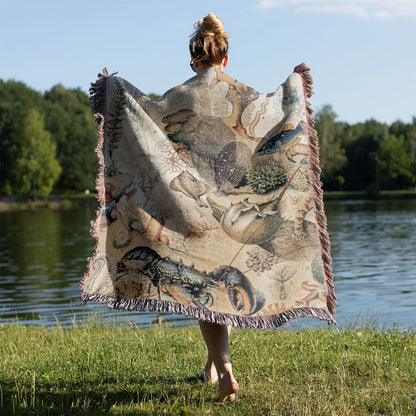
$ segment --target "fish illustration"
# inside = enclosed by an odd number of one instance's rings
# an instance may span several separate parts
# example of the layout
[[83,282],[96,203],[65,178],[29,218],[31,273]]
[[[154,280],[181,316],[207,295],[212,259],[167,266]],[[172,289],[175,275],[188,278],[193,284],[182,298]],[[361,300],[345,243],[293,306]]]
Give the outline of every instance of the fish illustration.
[[[286,148],[297,143],[300,140],[299,135],[303,134],[307,134],[307,126],[305,122],[301,121],[296,128],[288,129],[280,131],[270,137],[256,152],[257,154],[262,155],[272,154],[278,152],[284,152]],[[292,126],[294,125],[286,125],[286,127]]]

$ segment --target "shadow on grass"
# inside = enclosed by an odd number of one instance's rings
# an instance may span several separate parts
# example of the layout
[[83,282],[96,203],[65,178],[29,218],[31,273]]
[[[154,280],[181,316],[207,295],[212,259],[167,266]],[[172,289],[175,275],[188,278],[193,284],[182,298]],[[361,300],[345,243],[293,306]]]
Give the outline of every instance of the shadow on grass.
[[45,382],[35,386],[8,383],[0,382],[1,397],[0,414],[9,415],[75,415],[79,414],[104,415],[110,414],[113,407],[121,407],[123,415],[154,415],[155,410],[139,410],[140,404],[144,407],[156,407],[160,404],[165,408],[189,405],[192,399],[193,406],[200,406],[204,401],[199,394],[191,394],[190,384],[199,384],[198,390],[204,386],[201,380],[197,377],[183,377],[152,376],[145,379],[142,374],[136,382],[124,381],[117,382],[114,378],[89,380],[84,383],[79,383],[60,385]]

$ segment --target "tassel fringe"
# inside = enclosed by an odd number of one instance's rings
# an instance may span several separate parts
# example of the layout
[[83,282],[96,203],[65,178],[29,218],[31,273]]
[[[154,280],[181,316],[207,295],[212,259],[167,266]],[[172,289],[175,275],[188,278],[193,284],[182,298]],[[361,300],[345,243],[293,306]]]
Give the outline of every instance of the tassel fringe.
[[322,183],[320,179],[321,171],[319,161],[319,142],[316,130],[313,128],[315,121],[313,118],[313,110],[308,100],[313,94],[312,88],[313,82],[310,69],[303,63],[295,67],[294,72],[298,73],[302,78],[305,96],[305,103],[307,118],[308,130],[310,146],[310,161],[312,168],[312,173],[311,177],[313,200],[314,200],[316,217],[319,230],[319,234],[321,246],[321,255],[323,263],[325,279],[327,286],[328,293],[327,298],[327,308],[333,315],[335,312],[336,299],[333,278],[332,267],[332,262],[330,254],[330,244],[329,235],[327,231],[327,221],[324,209]]
[[[97,81],[91,84],[89,91],[90,95],[89,102],[98,126],[97,141],[95,150],[98,160],[98,172],[95,182],[95,186],[97,193],[98,207],[96,211],[95,219],[90,222],[90,235],[95,239],[96,243],[95,252],[97,247],[99,235],[99,225],[101,214],[105,204],[105,189],[104,170],[105,166],[104,145],[105,129],[106,127],[104,113],[105,109],[106,87],[106,78],[110,76],[107,68],[103,68],[103,73],[99,73]],[[87,271],[84,275],[84,277],[80,283],[81,290],[90,270],[94,260],[94,256],[88,258],[88,264]],[[115,75],[116,73],[110,74]]]
[[93,301],[106,304],[110,309],[122,309],[130,311],[139,311],[164,312],[178,314],[213,323],[217,323],[223,325],[228,325],[245,329],[272,329],[277,328],[296,318],[315,318],[327,321],[331,324],[336,324],[335,320],[330,313],[322,309],[316,308],[298,308],[286,311],[277,315],[251,317],[220,313],[190,306],[186,306],[175,302],[150,299],[119,299],[99,294],[88,294],[83,292],[81,298],[84,302]]
[[[93,301],[105,304],[112,309],[124,309],[130,311],[168,312],[187,316],[204,321],[243,328],[267,329],[278,328],[292,319],[299,318],[315,318],[326,321],[330,324],[337,324],[332,314],[335,310],[336,299],[334,290],[330,251],[330,245],[322,196],[322,184],[320,180],[319,149],[317,133],[313,128],[314,123],[313,112],[309,102],[305,98],[312,170],[313,195],[322,251],[322,258],[324,266],[325,280],[328,288],[327,305],[329,311],[317,308],[297,308],[269,316],[240,316],[216,312],[190,306],[186,306],[175,302],[150,299],[121,299],[99,294],[90,294],[82,290],[83,284],[88,275],[87,271],[80,284],[82,302]],[[104,176],[105,158],[104,139],[106,132],[106,122],[103,115],[106,107],[106,78],[117,73],[110,74],[105,67],[103,73],[98,75],[98,80],[90,86],[90,102],[98,127],[98,133],[96,151],[99,164],[99,168],[96,183],[97,197],[99,204],[95,220],[91,221],[90,232],[98,244],[98,240],[100,215],[105,205],[105,193]],[[300,64],[293,70],[302,77],[305,97],[309,98],[313,94],[310,70],[305,64]],[[88,270],[92,265],[94,257],[90,257],[89,261]]]

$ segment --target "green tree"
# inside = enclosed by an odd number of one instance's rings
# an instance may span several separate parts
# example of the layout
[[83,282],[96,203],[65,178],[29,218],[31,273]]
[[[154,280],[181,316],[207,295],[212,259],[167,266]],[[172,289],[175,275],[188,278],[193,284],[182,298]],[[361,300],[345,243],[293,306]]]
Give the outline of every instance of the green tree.
[[[42,95],[21,82],[0,80],[0,193],[5,194],[21,193],[46,194],[53,188],[60,190],[81,190],[93,188],[97,169],[97,161],[94,150],[96,143],[96,128],[89,104],[88,96],[79,89],[67,89],[58,84]],[[320,156],[323,182],[326,189],[360,190],[372,188],[403,188],[414,182],[416,175],[416,117],[409,123],[397,121],[389,125],[370,120],[352,125],[337,121],[337,115],[330,105],[325,105],[316,113],[316,123],[320,144]],[[158,99],[158,95],[151,93],[149,98]],[[60,170],[62,173],[57,182]]]
[[13,143],[13,133],[19,126],[24,115],[28,112],[30,108],[37,108],[39,112],[43,112],[43,98],[42,94],[30,88],[21,82],[11,81],[4,82],[0,79],[0,193],[9,195],[13,193],[13,185],[16,179],[15,175],[11,172],[15,172],[15,160],[12,154],[16,143]]
[[345,165],[347,161],[344,148],[342,146],[343,123],[338,122],[336,121],[337,115],[330,105],[325,105],[317,112],[315,128],[317,130],[320,144],[320,161],[322,172],[322,179],[327,188],[333,186],[340,186],[337,180],[338,174]]
[[97,130],[90,107],[88,97],[85,93],[78,89],[67,89],[60,85],[56,85],[49,91],[45,93],[45,105],[46,109],[45,122],[46,128],[51,132],[53,139],[57,145],[57,157],[62,169],[62,174],[57,185],[58,189],[65,190],[76,190],[80,191],[93,188],[97,170],[97,159],[94,151],[96,144]]
[[403,138],[403,147],[405,148],[406,152],[412,161],[412,174],[416,177],[416,117],[413,117],[412,122],[407,124],[401,121],[397,121],[392,124],[389,130],[394,136]]
[[150,98],[150,99],[154,101],[160,98],[160,95],[159,95],[155,93],[150,93],[146,95]]
[[12,141],[11,135],[17,124],[17,122],[21,113],[21,109],[14,104],[7,102],[0,102],[0,194],[11,195],[12,193],[12,185],[14,178],[11,172],[13,168],[14,161],[11,155]]
[[357,190],[378,189],[376,163],[376,153],[381,142],[387,138],[388,134],[388,126],[375,120],[369,120],[364,123],[358,123],[345,129],[344,136],[344,144],[348,161],[341,173],[346,180],[344,189],[349,190]]
[[45,196],[50,193],[61,172],[61,168],[56,158],[56,145],[52,142],[50,133],[44,129],[44,119],[36,109],[31,109],[22,118],[17,128],[13,131],[11,136],[13,144],[11,150],[14,161],[12,172],[15,178],[13,185],[13,194],[31,194],[35,198],[39,195]]
[[397,188],[405,188],[415,182],[415,176],[412,172],[412,159],[408,154],[403,144],[404,140],[403,137],[398,138],[390,134],[387,139],[381,143],[379,148],[376,154],[376,158],[378,166],[378,171],[381,186],[388,189]]

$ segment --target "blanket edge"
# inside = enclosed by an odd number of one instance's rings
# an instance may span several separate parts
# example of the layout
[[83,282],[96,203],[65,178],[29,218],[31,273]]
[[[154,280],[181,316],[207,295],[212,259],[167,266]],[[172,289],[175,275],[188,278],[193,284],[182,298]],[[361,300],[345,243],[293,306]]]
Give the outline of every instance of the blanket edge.
[[89,294],[83,291],[81,297],[84,302],[93,301],[104,304],[111,309],[120,309],[130,311],[155,312],[161,312],[179,314],[196,319],[218,324],[237,327],[244,329],[272,329],[277,328],[296,318],[315,318],[326,321],[330,324],[337,325],[337,323],[332,315],[324,309],[305,307],[292,309],[274,315],[249,317],[251,316],[241,316],[207,310],[191,306],[187,306],[171,301],[166,301],[154,299],[128,298],[121,299],[99,294]]
[[[324,309],[307,307],[296,308],[273,315],[252,317],[248,316],[241,316],[211,311],[184,305],[175,302],[152,299],[120,299],[105,295],[88,293],[83,290],[83,285],[94,259],[95,254],[90,257],[87,270],[80,284],[82,302],[94,301],[105,304],[111,309],[121,309],[132,311],[165,312],[184,315],[190,317],[214,323],[229,325],[242,328],[269,329],[280,327],[292,319],[301,318],[315,318],[326,321],[330,324],[338,325],[332,314],[335,312],[336,297],[335,296],[331,263],[329,235],[327,231],[327,225],[323,202],[322,182],[320,181],[319,148],[317,133],[313,128],[315,122],[313,118],[313,111],[310,104],[307,100],[312,94],[312,78],[308,67],[303,62],[293,70],[301,76],[304,90],[310,148],[312,171],[313,196],[321,246],[321,254],[324,266],[325,280],[328,290],[327,302],[328,312]],[[97,199],[99,204],[96,213],[95,219],[91,221],[90,233],[98,243],[99,215],[105,203],[104,174],[104,153],[105,119],[104,115],[106,94],[105,82],[108,77],[117,73],[110,74],[105,67],[102,73],[98,74],[98,78],[95,83],[91,83],[90,92],[90,103],[98,126],[97,145],[95,151],[97,155],[99,167],[96,181]]]
[[307,119],[310,150],[310,159],[312,174],[312,186],[313,198],[315,206],[315,211],[319,234],[321,250],[321,256],[324,268],[325,280],[328,292],[327,299],[327,306],[330,313],[335,314],[336,299],[332,268],[332,262],[330,252],[330,243],[329,234],[327,230],[327,220],[324,208],[322,183],[320,179],[321,173],[319,158],[319,141],[317,132],[313,127],[315,123],[313,116],[313,110],[308,100],[313,94],[312,86],[313,82],[309,67],[302,63],[294,68],[294,72],[299,74],[302,78],[303,86],[304,90]]

